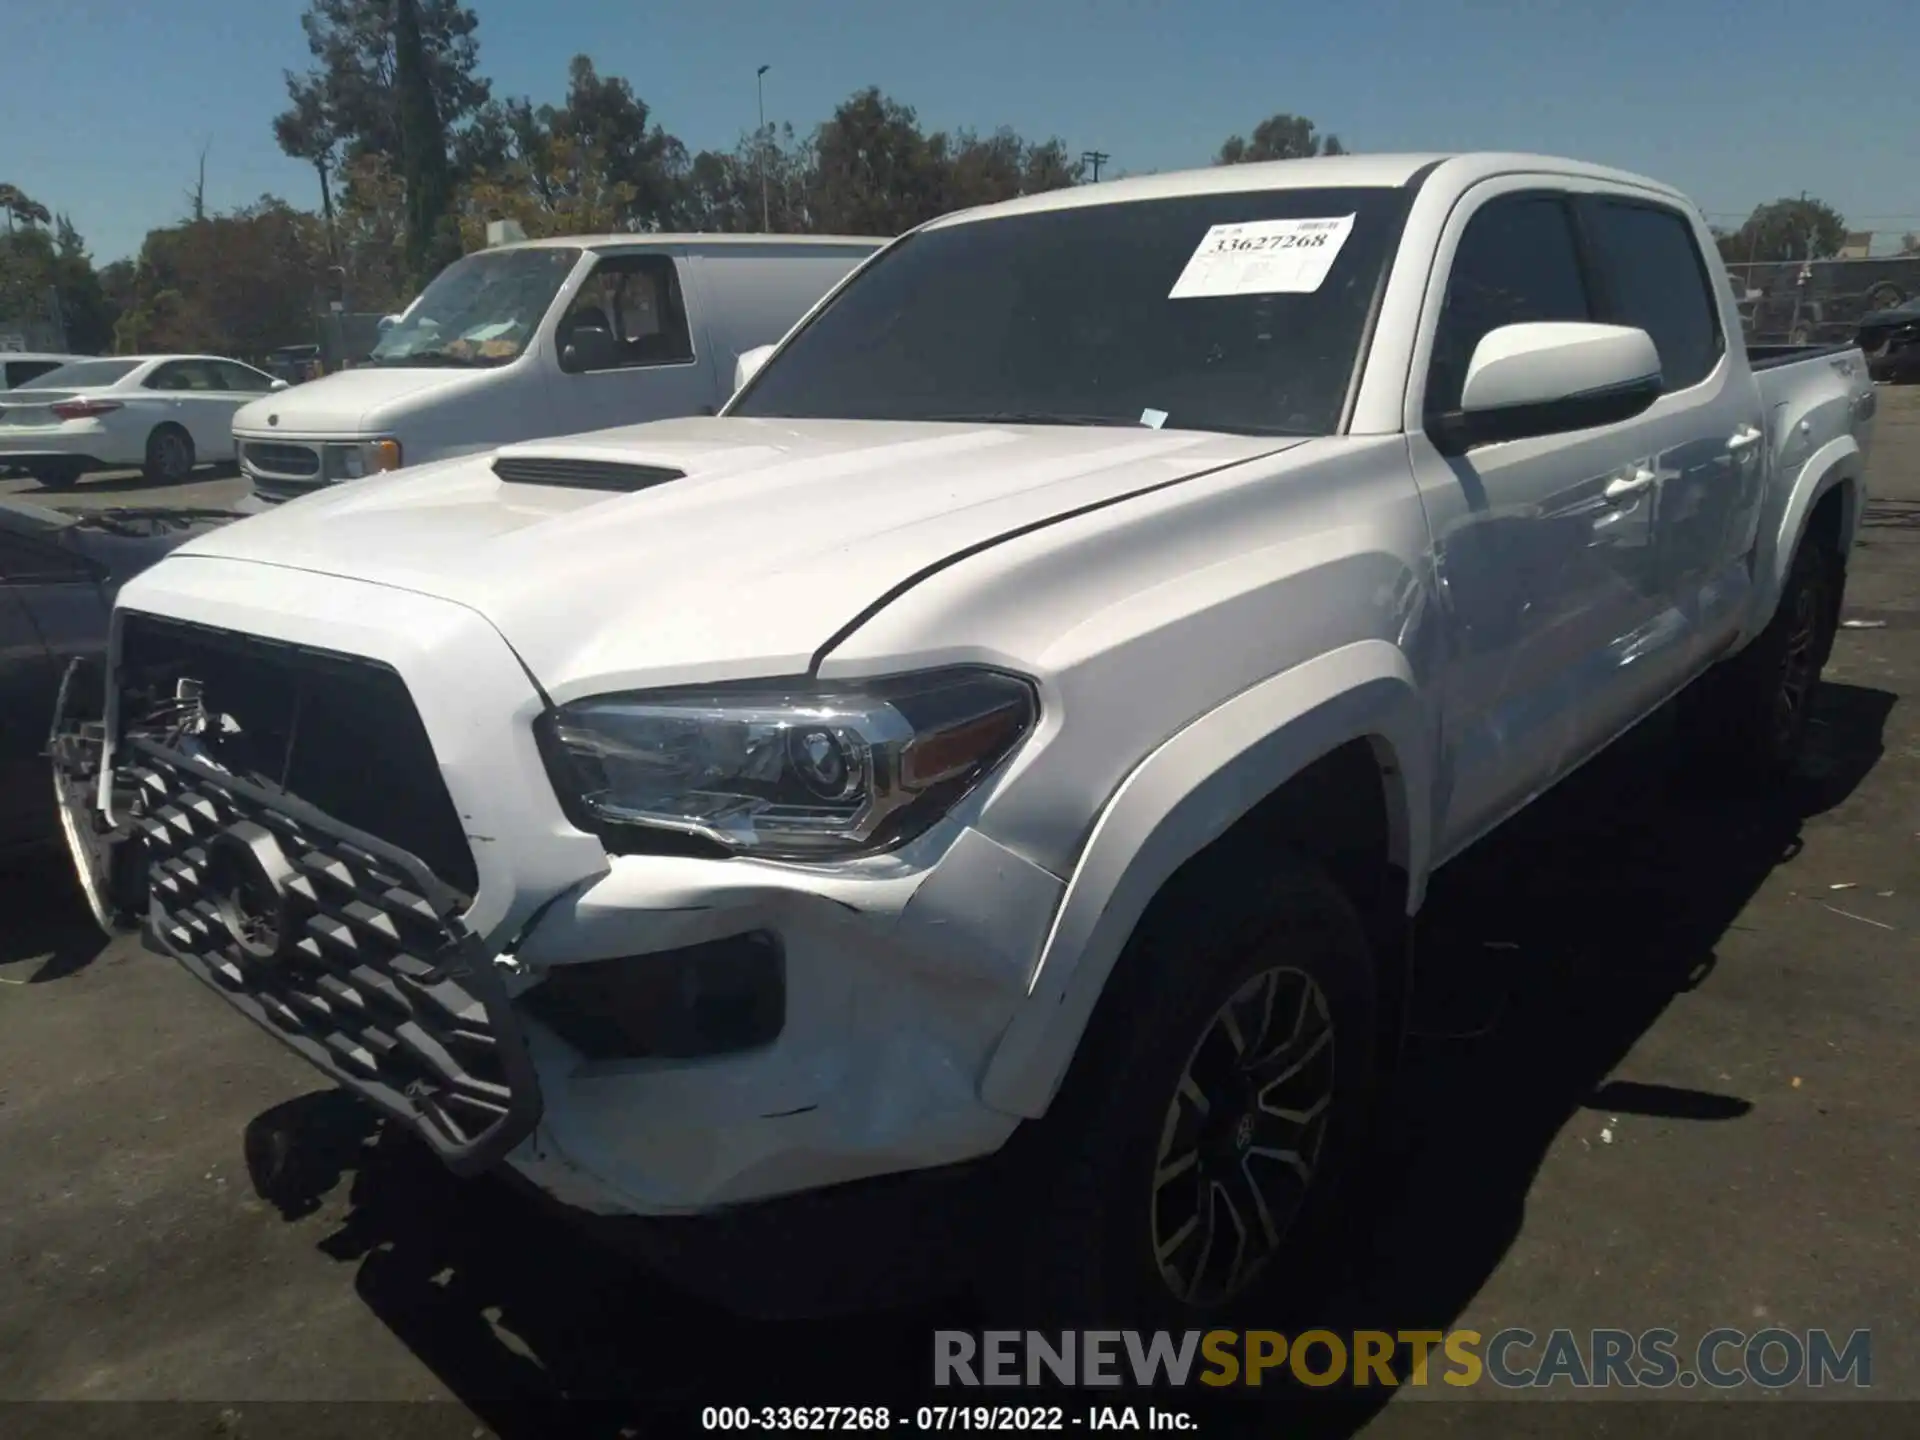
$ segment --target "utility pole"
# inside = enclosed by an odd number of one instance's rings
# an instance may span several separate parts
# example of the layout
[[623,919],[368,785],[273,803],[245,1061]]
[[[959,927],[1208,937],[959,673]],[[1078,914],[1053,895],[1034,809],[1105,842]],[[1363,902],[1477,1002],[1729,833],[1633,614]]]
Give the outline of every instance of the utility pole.
[[1111,157],[1108,153],[1095,150],[1083,151],[1080,158],[1083,164],[1090,167],[1092,172],[1092,182],[1097,183],[1100,177],[1100,169]]
[[768,194],[766,124],[764,114],[764,76],[770,68],[770,64],[761,64],[756,73],[756,84],[759,126],[757,133],[762,201],[762,233],[770,233],[770,216]]

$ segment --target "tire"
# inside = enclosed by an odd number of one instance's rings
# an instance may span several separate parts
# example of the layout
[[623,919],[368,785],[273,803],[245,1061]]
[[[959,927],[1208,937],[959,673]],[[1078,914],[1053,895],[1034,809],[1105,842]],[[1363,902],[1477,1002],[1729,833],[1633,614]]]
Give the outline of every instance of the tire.
[[[1003,1314],[1065,1325],[1092,1323],[1178,1329],[1204,1324],[1282,1275],[1313,1289],[1307,1258],[1327,1226],[1335,1185],[1357,1149],[1371,1099],[1378,1023],[1376,972],[1360,917],[1342,893],[1316,867],[1285,861],[1263,875],[1214,869],[1157,902],[1119,962],[1060,1094],[1044,1119],[1029,1127],[1001,1213],[1023,1230],[999,1249],[1005,1266],[983,1280],[989,1302]],[[1245,1249],[1225,1250],[1243,1215],[1249,1241]]]
[[77,461],[47,461],[28,466],[28,471],[41,487],[47,489],[64,489],[76,484],[83,474],[83,465]]
[[1815,541],[1800,545],[1788,574],[1777,609],[1766,628],[1741,652],[1701,678],[1682,697],[1680,717],[1686,748],[1711,774],[1726,778],[1777,784],[1791,774],[1804,748],[1812,699],[1838,626],[1839,575],[1834,555]]
[[144,478],[151,484],[181,484],[189,478],[197,462],[191,437],[184,429],[172,424],[165,424],[155,428],[148,438],[142,470]]

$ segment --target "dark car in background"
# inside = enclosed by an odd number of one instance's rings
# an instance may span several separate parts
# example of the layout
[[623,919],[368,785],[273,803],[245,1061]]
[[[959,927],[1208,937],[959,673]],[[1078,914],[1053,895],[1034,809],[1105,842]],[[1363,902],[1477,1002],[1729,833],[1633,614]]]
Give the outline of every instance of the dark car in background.
[[63,681],[68,685],[70,714],[99,716],[102,696],[100,679],[114,594],[124,582],[194,536],[241,517],[219,509],[151,508],[71,512],[0,498],[0,860],[62,839],[60,810],[45,753]]
[[1920,296],[1914,296],[1897,305],[1867,314],[1860,321],[1855,341],[1866,356],[1870,375],[1876,380],[1899,380],[1920,375]]

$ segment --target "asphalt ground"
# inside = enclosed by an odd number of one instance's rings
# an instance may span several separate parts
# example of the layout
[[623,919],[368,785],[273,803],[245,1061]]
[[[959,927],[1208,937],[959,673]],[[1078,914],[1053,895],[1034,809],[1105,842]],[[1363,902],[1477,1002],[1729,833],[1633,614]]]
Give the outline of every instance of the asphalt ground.
[[[1847,618],[1819,693],[1811,752],[1786,793],[1728,798],[1691,785],[1659,717],[1437,878],[1420,937],[1423,972],[1452,978],[1410,1053],[1365,1184],[1352,1187],[1321,1318],[1334,1330],[1673,1329],[1686,1347],[1713,1328],[1870,1331],[1871,1387],[1794,1392],[1814,1402],[1701,1406],[1703,1386],[1616,1408],[1632,1392],[1590,1389],[1568,1406],[1569,1389],[1270,1387],[1201,1422],[1203,1433],[1411,1435],[1920,1433],[1920,1058],[1920,705],[1920,389],[1884,390],[1868,511],[1849,586]],[[412,1430],[445,1435],[697,1434],[700,1407],[748,1399],[872,1404],[926,1394],[933,1327],[982,1323],[959,1303],[829,1322],[752,1324],[694,1304],[492,1180],[453,1180],[171,964],[93,933],[62,867],[49,863],[0,879],[0,1432],[274,1435]],[[179,492],[107,476],[51,498],[58,504],[232,503],[239,482],[207,471]]]
[[90,508],[156,506],[181,506],[231,508],[250,494],[250,487],[232,464],[202,466],[182,485],[151,484],[136,470],[105,471],[84,476],[73,485],[55,490],[44,489],[37,481],[23,475],[0,475],[0,495],[57,508]]

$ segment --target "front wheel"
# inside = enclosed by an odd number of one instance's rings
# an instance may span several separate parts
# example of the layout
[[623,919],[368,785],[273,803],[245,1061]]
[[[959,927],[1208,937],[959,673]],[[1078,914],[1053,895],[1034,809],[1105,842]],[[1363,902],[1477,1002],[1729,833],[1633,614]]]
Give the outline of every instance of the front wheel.
[[1805,745],[1813,697],[1837,628],[1839,590],[1836,557],[1819,543],[1808,539],[1795,554],[1776,612],[1766,628],[1744,650],[1697,681],[1681,698],[1680,720],[1690,748],[1714,770],[1765,781],[1778,781],[1791,773]]
[[1313,866],[1282,862],[1266,875],[1221,874],[1156,907],[1120,962],[1062,1093],[1040,1123],[1010,1207],[1026,1230],[1008,1257],[1008,1313],[1042,1314],[1065,1323],[1118,1323],[1177,1329],[1201,1322],[1280,1276],[1298,1281],[1329,1215],[1328,1199],[1363,1130],[1377,1044],[1375,970],[1361,921],[1343,894]]

